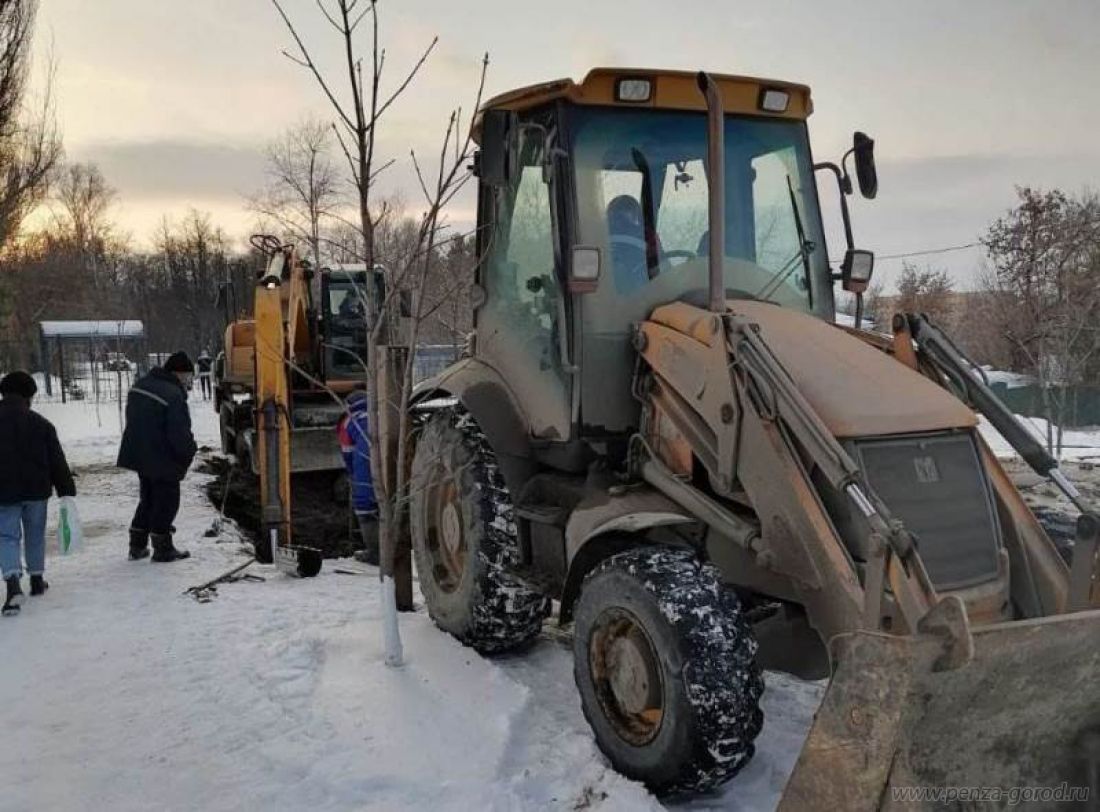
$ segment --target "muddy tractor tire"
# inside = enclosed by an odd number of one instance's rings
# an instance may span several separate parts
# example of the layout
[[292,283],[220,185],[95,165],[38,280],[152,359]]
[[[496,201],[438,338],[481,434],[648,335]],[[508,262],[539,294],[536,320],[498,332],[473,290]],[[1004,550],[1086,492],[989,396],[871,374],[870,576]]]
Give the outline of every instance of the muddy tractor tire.
[[755,660],[757,646],[734,593],[721,585],[714,566],[700,562],[692,551],[663,547],[646,547],[615,554],[586,577],[576,611],[574,638],[574,673],[584,713],[602,750],[617,770],[662,795],[711,790],[734,776],[751,758],[764,718],[759,704],[764,685]]
[[219,429],[221,450],[223,454],[229,455],[235,453],[235,434],[233,426],[233,417],[232,404],[221,403],[218,410],[219,418]]
[[520,562],[513,505],[490,446],[472,417],[459,407],[438,412],[425,425],[412,461],[410,520],[413,547],[420,585],[430,616],[438,626],[481,653],[496,653],[516,647],[536,637],[550,608],[550,599],[508,571]]

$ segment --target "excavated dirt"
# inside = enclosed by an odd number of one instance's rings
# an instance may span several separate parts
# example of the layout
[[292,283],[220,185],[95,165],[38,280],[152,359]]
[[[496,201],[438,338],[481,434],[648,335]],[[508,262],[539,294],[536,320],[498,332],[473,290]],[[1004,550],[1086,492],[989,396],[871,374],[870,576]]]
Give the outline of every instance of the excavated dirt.
[[[292,480],[292,536],[294,544],[318,548],[326,558],[350,556],[355,550],[363,548],[359,534],[352,534],[347,499],[346,479],[339,473],[295,474]],[[261,529],[258,477],[233,465],[231,459],[215,454],[208,454],[199,469],[216,477],[206,485],[207,495],[218,510],[225,499],[224,515],[234,520],[255,542]]]

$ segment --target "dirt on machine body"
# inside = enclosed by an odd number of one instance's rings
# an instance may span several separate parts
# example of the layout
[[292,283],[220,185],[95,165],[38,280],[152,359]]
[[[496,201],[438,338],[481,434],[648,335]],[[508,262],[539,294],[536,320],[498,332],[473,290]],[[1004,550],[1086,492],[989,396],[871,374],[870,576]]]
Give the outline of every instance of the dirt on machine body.
[[[730,778],[750,759],[760,726],[761,663],[776,653],[798,671],[831,675],[828,691],[780,804],[784,810],[920,807],[891,791],[912,786],[1080,786],[1095,778],[1100,702],[1090,684],[1100,662],[1095,510],[998,400],[946,335],[922,316],[899,314],[889,337],[833,324],[835,282],[861,297],[873,270],[873,254],[855,248],[846,201],[855,181],[866,198],[877,193],[872,141],[860,132],[840,164],[812,162],[806,122],[812,108],[808,87],[787,82],[653,70],[596,69],[578,84],[566,79],[508,93],[486,104],[479,118],[478,304],[471,355],[418,388],[410,522],[422,593],[437,624],[487,653],[515,647],[534,636],[557,600],[562,622],[573,622],[576,684],[598,743],[618,769],[663,793],[704,791]],[[1068,565],[976,430],[978,412],[990,420],[1036,472],[1064,490],[1080,511],[1072,560]],[[831,269],[819,207],[818,176],[838,185],[845,230],[844,260]]]

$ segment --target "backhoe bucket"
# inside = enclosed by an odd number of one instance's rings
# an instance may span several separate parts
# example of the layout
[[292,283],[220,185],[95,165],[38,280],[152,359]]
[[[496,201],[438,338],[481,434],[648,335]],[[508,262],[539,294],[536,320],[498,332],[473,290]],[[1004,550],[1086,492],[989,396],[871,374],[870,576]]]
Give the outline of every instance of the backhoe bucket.
[[859,631],[833,640],[834,674],[778,808],[790,812],[806,810],[981,809],[1097,809],[1100,729],[1100,610],[972,628],[973,658],[953,670],[936,670],[944,665],[942,641],[929,634],[905,637]]
[[[293,428],[290,433],[290,470],[292,474],[299,473],[344,470],[344,464],[337,439],[335,425],[331,426]],[[259,475],[259,462],[253,450],[256,441],[253,430],[245,433],[245,444],[248,451],[253,473]]]

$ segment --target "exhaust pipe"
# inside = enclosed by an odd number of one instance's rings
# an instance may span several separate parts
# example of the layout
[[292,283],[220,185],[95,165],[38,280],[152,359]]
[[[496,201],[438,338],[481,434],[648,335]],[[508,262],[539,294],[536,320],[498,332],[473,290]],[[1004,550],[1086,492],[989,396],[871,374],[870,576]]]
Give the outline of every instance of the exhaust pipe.
[[708,73],[701,71],[697,74],[697,83],[706,100],[708,117],[707,132],[708,158],[707,176],[708,180],[709,252],[709,288],[708,305],[711,312],[722,313],[726,310],[723,264],[725,246],[724,227],[725,194],[724,149],[724,110],[718,85]]

